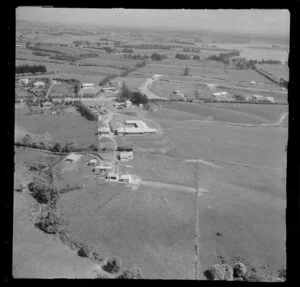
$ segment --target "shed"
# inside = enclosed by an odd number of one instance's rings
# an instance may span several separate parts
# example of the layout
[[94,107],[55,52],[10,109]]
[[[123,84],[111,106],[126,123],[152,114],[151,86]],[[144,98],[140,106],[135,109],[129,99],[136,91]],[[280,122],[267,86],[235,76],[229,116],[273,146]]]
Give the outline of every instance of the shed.
[[93,159],[88,162],[88,166],[94,166],[95,167],[97,163],[97,160],[95,159]]
[[125,103],[126,108],[130,107],[131,105],[132,107],[132,102],[130,100],[126,100]]
[[33,84],[34,87],[38,87],[45,86],[45,83],[41,81],[38,81]]
[[126,161],[132,159],[133,159],[133,152],[131,151],[127,152],[129,151],[122,151],[121,153],[120,151],[119,158],[121,161]]
[[118,179],[122,182],[131,183],[132,181],[132,175],[131,174],[127,174],[125,175],[121,175],[120,179]]
[[117,174],[113,172],[109,172],[107,175],[107,179],[111,181],[118,181],[119,179],[119,178],[118,174]]

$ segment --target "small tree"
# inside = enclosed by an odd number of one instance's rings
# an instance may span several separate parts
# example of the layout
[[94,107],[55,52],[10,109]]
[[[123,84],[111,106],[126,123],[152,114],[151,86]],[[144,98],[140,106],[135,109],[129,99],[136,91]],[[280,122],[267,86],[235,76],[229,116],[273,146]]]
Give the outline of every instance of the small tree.
[[184,72],[184,76],[188,76],[189,74],[189,68],[187,67],[185,67]]
[[114,274],[118,273],[120,271],[121,267],[121,259],[117,257],[113,257],[113,258],[107,261],[106,265],[105,265],[102,267],[104,271]]
[[241,278],[246,275],[247,271],[247,269],[246,267],[243,263],[239,262],[237,263],[233,266],[233,274],[235,278],[241,277]]
[[233,279],[233,271],[231,266],[226,264],[217,264],[210,266],[206,271],[205,269],[204,274],[208,280],[219,280],[232,281]]
[[56,142],[53,146],[52,151],[56,152],[60,152],[62,149],[62,147],[60,143],[58,142]]
[[90,253],[90,250],[87,244],[83,243],[82,243],[77,253],[79,255],[77,256],[84,257],[89,257]]
[[117,278],[118,279],[142,279],[143,277],[143,275],[141,271],[138,267],[134,266],[132,266],[132,267],[122,272]]
[[26,134],[23,139],[22,142],[23,145],[26,146],[31,146],[32,144],[32,139],[30,135],[28,134]]

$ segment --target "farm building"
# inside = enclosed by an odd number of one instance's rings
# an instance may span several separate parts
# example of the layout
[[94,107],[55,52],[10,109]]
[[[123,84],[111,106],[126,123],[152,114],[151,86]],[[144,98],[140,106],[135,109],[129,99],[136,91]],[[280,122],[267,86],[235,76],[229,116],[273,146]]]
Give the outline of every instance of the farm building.
[[97,160],[95,159],[93,159],[88,162],[88,166],[92,166],[95,167],[97,163]]
[[264,96],[255,94],[256,95],[253,95],[254,98],[260,100],[266,99],[265,98]]
[[266,99],[273,103],[275,102],[274,98],[272,97],[266,97]]
[[41,81],[36,81],[38,82],[34,82],[33,85],[35,87],[41,87],[45,86],[45,83]]
[[130,100],[126,100],[125,103],[125,107],[127,108],[131,106],[132,106],[132,102]]
[[119,107],[125,107],[125,103],[123,102],[121,103],[114,103],[113,106],[118,108]]
[[115,87],[113,86],[109,87],[105,87],[101,88],[101,91],[104,92],[116,92],[117,91]]
[[53,103],[49,101],[45,101],[47,102],[42,103],[42,107],[46,109],[48,109],[52,107],[53,107]]
[[118,174],[111,172],[110,171],[107,175],[107,180],[112,181],[118,181],[119,179],[119,178]]
[[94,167],[94,172],[100,173],[104,173],[111,172],[112,168],[112,166],[104,165],[99,165]]
[[24,79],[20,79],[18,82],[21,84],[28,84],[29,83],[29,79],[27,78],[22,78]]
[[94,87],[94,84],[92,83],[84,83],[80,86],[83,88],[88,87]]
[[69,162],[74,163],[78,161],[81,157],[81,156],[80,154],[72,153],[67,156],[66,157],[64,160],[65,162]]
[[141,135],[147,133],[155,133],[158,131],[155,129],[150,129],[143,121],[137,120],[126,120],[125,122],[125,126],[117,128],[117,134],[130,135]]
[[256,84],[256,82],[254,81],[249,82],[252,84]]
[[120,161],[125,161],[133,159],[133,153],[131,150],[130,152],[126,151],[121,151],[123,152],[120,152],[118,157]]
[[54,84],[58,84],[58,81],[56,80],[52,80],[51,83]]
[[119,180],[119,181],[128,183],[132,183],[132,179],[133,181],[132,176],[131,174],[127,174],[125,175],[121,175],[120,179]]
[[110,133],[109,127],[105,126],[101,127],[98,129],[98,134],[101,135],[109,135]]
[[228,92],[216,92],[212,94],[215,96],[227,96],[228,94]]

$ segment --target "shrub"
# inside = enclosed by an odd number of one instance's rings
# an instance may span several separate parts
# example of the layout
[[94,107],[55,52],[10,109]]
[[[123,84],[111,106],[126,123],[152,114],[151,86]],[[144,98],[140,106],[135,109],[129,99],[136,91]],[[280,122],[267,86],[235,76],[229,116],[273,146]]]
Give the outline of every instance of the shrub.
[[90,249],[87,244],[83,243],[82,243],[79,249],[77,254],[79,255],[77,256],[84,257],[89,257],[90,253]]
[[91,255],[91,259],[95,261],[96,262],[101,263],[105,261],[105,258],[100,256],[96,251],[93,251]]
[[32,195],[39,203],[43,204],[47,204],[51,202],[55,202],[57,200],[58,196],[58,191],[51,186],[43,177],[39,176],[34,176],[34,177],[32,182],[28,184],[28,188]]
[[132,267],[122,272],[117,278],[118,279],[142,279],[143,277],[143,275],[141,271],[138,267],[134,266],[132,266]]
[[245,276],[247,272],[247,268],[246,267],[243,263],[240,262],[236,263],[233,267],[233,274],[235,278],[241,277]]
[[106,264],[103,266],[102,267],[103,270],[110,273],[115,274],[119,272],[121,267],[121,259],[117,257],[113,257],[112,259],[108,260]]
[[285,282],[286,278],[286,269],[282,268],[278,270],[278,278],[284,280]]
[[49,210],[44,216],[44,214],[40,216],[38,222],[34,224],[37,227],[41,230],[45,232],[50,234],[54,234],[58,233],[63,229],[65,225],[65,221],[63,217],[59,214],[53,211],[53,210]]
[[110,277],[106,274],[97,274],[95,279],[110,279]]
[[205,269],[204,274],[208,280],[221,280],[232,281],[233,279],[233,272],[232,267],[226,264],[217,264],[210,266],[206,271]]

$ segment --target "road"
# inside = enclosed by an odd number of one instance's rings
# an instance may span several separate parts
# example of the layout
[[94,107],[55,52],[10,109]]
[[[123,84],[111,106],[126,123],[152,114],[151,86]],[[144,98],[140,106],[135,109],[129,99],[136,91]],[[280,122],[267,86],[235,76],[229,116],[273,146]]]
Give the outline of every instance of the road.
[[152,78],[148,78],[150,79],[146,79],[146,81],[140,85],[140,87],[138,88],[140,92],[148,97],[148,99],[163,99],[168,100],[167,98],[158,96],[153,93],[147,89],[159,78],[154,79]]
[[48,98],[52,88],[55,83],[51,82],[51,83],[45,97],[47,100]]

